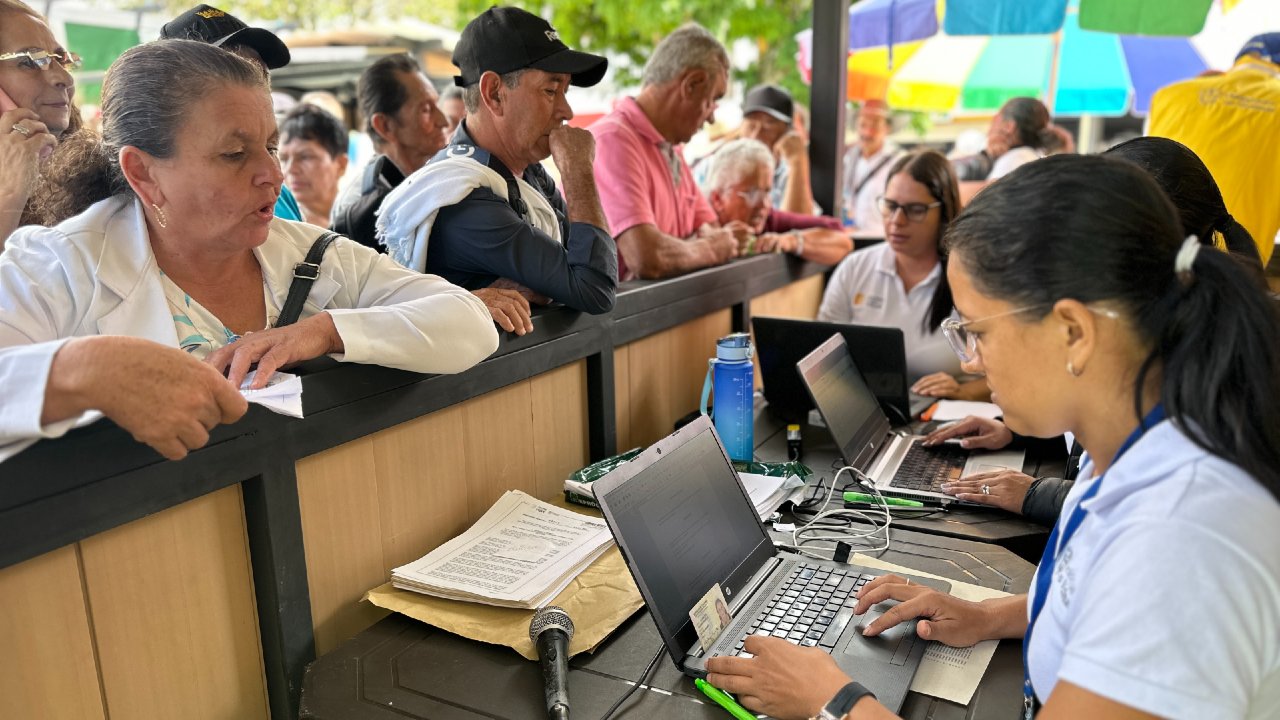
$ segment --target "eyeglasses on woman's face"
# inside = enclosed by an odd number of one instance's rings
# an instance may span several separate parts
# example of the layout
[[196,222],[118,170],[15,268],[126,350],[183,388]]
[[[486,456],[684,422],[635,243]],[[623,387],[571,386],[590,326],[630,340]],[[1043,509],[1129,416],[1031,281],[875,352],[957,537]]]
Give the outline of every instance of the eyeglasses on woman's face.
[[898,210],[902,210],[909,221],[919,223],[925,220],[930,210],[942,206],[939,200],[931,203],[908,203],[902,204],[882,196],[877,199],[878,206],[886,221],[890,220]]
[[69,71],[77,69],[84,63],[79,55],[63,50],[48,51],[42,50],[28,50],[24,51],[0,54],[0,61],[15,61],[18,66],[25,69],[32,69],[47,70],[55,61],[63,68]]
[[[945,318],[941,324],[941,330],[951,348],[963,363],[974,363],[978,356],[977,343],[983,333],[968,330],[969,325],[1041,309],[1048,307],[1049,303],[1041,303],[967,321],[962,321],[955,318]],[[1106,308],[1086,306],[1091,312],[1113,319],[1119,318],[1120,314],[1113,310]]]

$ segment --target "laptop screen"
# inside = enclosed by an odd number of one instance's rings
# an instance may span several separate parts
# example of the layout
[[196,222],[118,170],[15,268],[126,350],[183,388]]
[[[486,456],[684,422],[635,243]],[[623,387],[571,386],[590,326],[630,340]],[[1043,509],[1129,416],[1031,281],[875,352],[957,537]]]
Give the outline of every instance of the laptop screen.
[[911,414],[911,403],[908,391],[906,358],[903,332],[897,328],[832,323],[799,319],[752,316],[752,326],[757,345],[756,353],[764,386],[763,390],[770,411],[790,422],[803,422],[814,405],[804,389],[796,367],[797,362],[837,332],[842,334],[857,365],[868,385],[889,414],[909,418]]
[[865,471],[878,446],[885,440],[890,429],[890,424],[853,361],[843,337],[835,334],[797,364],[803,381],[838,447],[846,463]]
[[720,583],[732,605],[746,579],[775,551],[707,419],[700,418],[649,449],[614,473],[627,477],[620,483],[610,475],[596,482],[596,494],[641,591],[665,639],[678,645],[681,658],[698,642],[688,613],[714,583]]

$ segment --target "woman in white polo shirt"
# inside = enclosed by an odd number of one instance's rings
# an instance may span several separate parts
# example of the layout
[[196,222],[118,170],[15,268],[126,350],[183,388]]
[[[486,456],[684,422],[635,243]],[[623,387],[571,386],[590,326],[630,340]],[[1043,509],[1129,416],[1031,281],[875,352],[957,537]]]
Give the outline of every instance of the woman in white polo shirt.
[[900,328],[904,334],[908,375],[915,393],[943,398],[987,399],[986,383],[964,377],[955,354],[950,350],[940,330],[940,323],[952,313],[951,293],[946,276],[946,255],[942,243],[943,231],[960,210],[957,185],[952,167],[944,156],[930,149],[904,155],[892,165],[879,206],[884,218],[885,242],[850,253],[836,268],[826,288],[817,319],[821,321]]
[[[901,602],[866,627],[867,636],[914,617],[920,637],[959,647],[994,638],[1023,639],[1026,713],[1043,703],[1039,718],[1280,718],[1280,435],[1280,377],[1273,368],[1280,353],[1280,311],[1258,276],[1229,255],[1204,248],[1195,236],[1183,238],[1176,210],[1148,174],[1132,164],[1104,157],[1061,155],[1026,165],[980,194],[949,229],[950,277],[959,319],[948,320],[946,331],[970,370],[984,372],[1012,430],[1039,437],[1072,431],[1088,453],[1036,572],[1031,594],[970,603],[885,575],[861,590],[855,614],[891,597]],[[892,716],[839,670],[828,654],[773,638],[752,637],[744,647],[755,658],[711,658],[709,680],[750,707],[784,720],[818,714],[860,720]]]

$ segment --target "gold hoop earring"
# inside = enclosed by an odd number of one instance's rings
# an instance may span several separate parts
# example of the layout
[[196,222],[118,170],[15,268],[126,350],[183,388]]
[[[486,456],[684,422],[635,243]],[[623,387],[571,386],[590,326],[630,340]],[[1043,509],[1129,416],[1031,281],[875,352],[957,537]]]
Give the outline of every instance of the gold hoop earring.
[[1068,372],[1074,377],[1079,377],[1082,371],[1077,371],[1072,361],[1068,359],[1066,366]]
[[167,228],[167,218],[162,208],[157,203],[152,203],[152,206],[155,212],[158,225],[162,228]]

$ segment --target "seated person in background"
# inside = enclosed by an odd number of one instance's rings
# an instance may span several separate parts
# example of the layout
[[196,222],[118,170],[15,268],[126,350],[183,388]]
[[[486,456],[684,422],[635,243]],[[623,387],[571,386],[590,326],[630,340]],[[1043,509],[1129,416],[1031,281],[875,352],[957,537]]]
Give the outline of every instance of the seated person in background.
[[79,127],[80,117],[73,105],[74,80],[69,71],[79,65],[81,59],[60,46],[43,17],[18,0],[0,0],[0,251],[8,235],[21,224],[39,223],[44,217],[28,207],[41,181],[41,165],[48,160],[64,133],[73,132]]
[[745,223],[753,232],[739,252],[744,255],[784,251],[814,262],[831,265],[843,259],[852,249],[852,242],[834,218],[785,212],[771,208],[771,190],[774,174],[772,166],[774,157],[767,147],[758,141],[750,139],[737,139],[722,146],[710,160],[706,188],[709,201],[722,225],[738,222]]
[[759,141],[772,151],[774,162],[770,198],[774,207],[786,212],[808,215],[814,215],[815,206],[810,186],[810,173],[807,141],[794,129],[795,115],[794,103],[790,94],[783,88],[773,85],[762,85],[751,89],[746,94],[743,107],[742,137]]
[[372,249],[382,249],[376,238],[376,214],[386,196],[410,174],[418,170],[447,144],[447,120],[437,105],[438,94],[416,60],[406,53],[380,58],[362,73],[357,85],[357,98],[365,130],[377,153],[346,187],[334,203],[330,219],[330,228]]
[[463,93],[463,89],[455,85],[447,87],[441,95],[437,104],[445,116],[447,123],[445,131],[446,138],[451,138],[464,118],[466,113]]
[[340,120],[324,109],[313,105],[302,104],[289,111],[280,126],[280,140],[279,157],[286,184],[291,187],[302,211],[304,221],[321,227],[328,227],[331,208],[338,193],[338,183],[348,164],[348,136]]
[[710,205],[697,186],[680,148],[712,117],[727,88],[729,61],[725,48],[706,29],[691,23],[672,32],[657,45],[645,67],[639,96],[620,100],[613,111],[589,127],[596,140],[595,169],[601,200],[619,249],[619,279],[658,279],[724,263],[737,256],[739,241],[751,233],[745,225],[720,226]]
[[423,373],[461,372],[494,351],[498,337],[481,301],[439,278],[405,270],[384,256],[339,237],[327,248],[297,323],[275,328],[296,270],[322,232],[313,226],[274,218],[272,209],[283,181],[276,157],[278,135],[265,74],[256,65],[212,45],[171,39],[133,47],[114,63],[103,81],[103,139],[77,135],[80,177],[68,177],[99,201],[83,213],[53,228],[26,227],[15,232],[0,259],[0,375],[26,381],[6,383],[3,444],[61,435],[84,410],[99,409],[167,457],[178,458],[207,441],[207,430],[244,412],[232,395],[256,362],[255,388],[263,386],[275,370],[328,353],[343,361],[377,364]]
[[960,195],[962,204],[966,204],[982,188],[1022,165],[1044,156],[1046,147],[1057,142],[1058,138],[1052,128],[1048,109],[1041,101],[1030,97],[1016,97],[1006,101],[989,125],[986,155],[993,161],[989,172],[982,180],[968,180],[960,183]]
[[[1023,639],[1027,712],[1041,702],[1040,720],[1071,718],[1280,718],[1280,486],[1280,403],[1280,376],[1273,367],[1280,350],[1280,311],[1255,277],[1226,255],[1185,239],[1173,208],[1152,179],[1128,163],[1096,156],[1062,155],[1031,163],[980,193],[948,230],[949,272],[958,316],[946,329],[971,372],[985,372],[1012,430],[1041,438],[1071,431],[1088,455],[1037,570],[1030,594],[970,602],[886,575],[859,590],[855,615],[889,599],[900,601],[863,630],[872,637],[902,622],[915,620],[918,636],[959,648],[997,637]],[[784,720],[813,717],[850,681],[827,653],[769,637],[750,636],[744,648],[753,658],[719,657],[708,660],[708,682],[739,697],[747,707]],[[893,717],[872,698],[863,696],[833,712],[852,720]],[[1179,631],[1208,620],[1213,630],[1190,637]]]
[[[464,87],[467,116],[447,147],[385,198],[377,221],[378,235],[393,259],[411,269],[435,274],[475,292],[497,285],[519,291],[531,302],[557,301],[577,310],[598,314],[612,310],[617,285],[617,253],[600,204],[592,166],[594,142],[589,132],[563,124],[574,115],[564,96],[570,85],[589,87],[601,80],[608,65],[605,58],[568,49],[547,21],[516,7],[493,7],[469,23],[463,31],[452,58],[462,72],[454,81]],[[564,199],[540,161],[552,156],[565,186]]]
[[855,125],[858,141],[848,148],[845,153],[842,198],[846,224],[854,228],[859,236],[880,238],[884,236],[884,224],[877,200],[882,195],[891,165],[902,153],[901,147],[888,138],[890,131],[890,109],[884,101],[870,98],[864,102],[859,110]]
[[[260,28],[252,28],[234,16],[206,4],[201,4],[185,12],[161,28],[160,39],[187,39],[214,45],[238,55],[257,64],[267,76],[269,83],[270,71],[290,64],[291,56],[288,48],[280,38],[270,31]],[[303,215],[291,190],[284,185],[276,203],[275,216],[289,220],[303,220]]]
[[817,317],[819,321],[897,327],[904,332],[908,376],[912,381],[912,393],[943,398],[986,400],[990,394],[983,379],[966,380],[960,364],[940,330],[941,322],[952,315],[952,297],[946,274],[947,258],[943,243],[944,230],[959,211],[957,186],[949,161],[936,151],[926,150],[903,155],[891,166],[886,187],[879,202],[885,223],[886,241],[854,252],[842,261],[829,279]]

